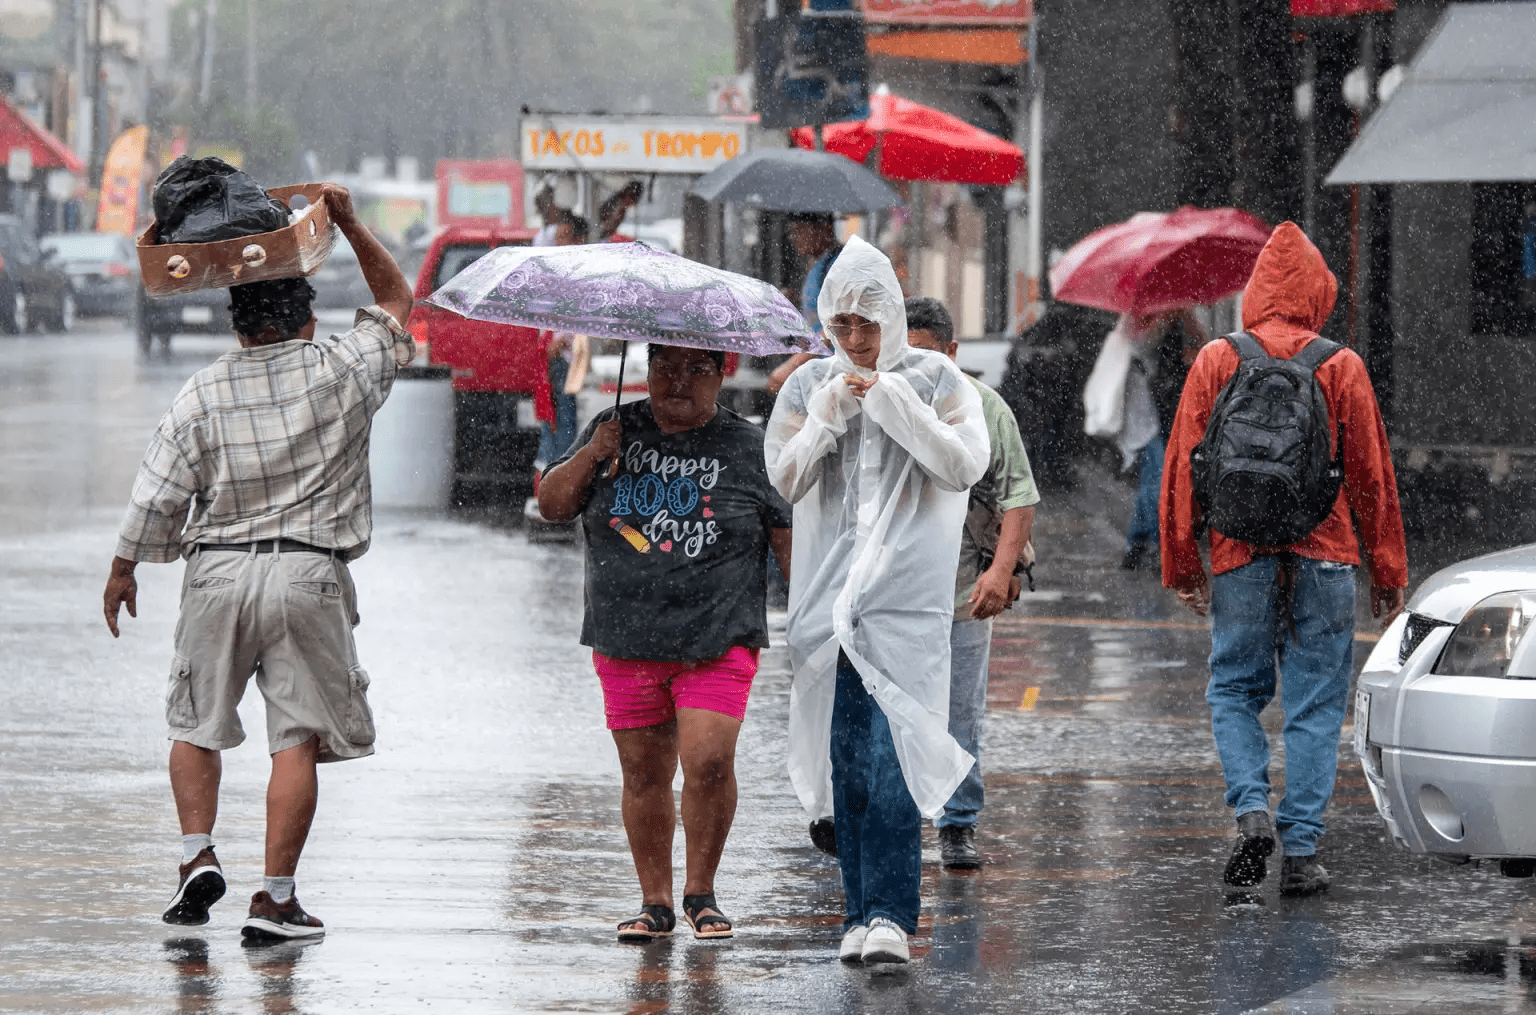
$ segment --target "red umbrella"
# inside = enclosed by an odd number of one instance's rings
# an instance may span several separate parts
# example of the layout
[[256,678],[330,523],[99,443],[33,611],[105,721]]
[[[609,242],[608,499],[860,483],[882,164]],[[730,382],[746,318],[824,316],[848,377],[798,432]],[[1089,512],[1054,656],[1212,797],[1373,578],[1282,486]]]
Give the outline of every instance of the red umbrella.
[[1200,209],[1185,207],[1171,213],[1141,213],[1124,222],[1095,231],[1073,246],[1050,271],[1053,296],[1060,301],[1120,312],[1148,313],[1215,302],[1244,288],[1271,230],[1262,221],[1236,208]]
[[[1018,147],[947,113],[886,93],[876,93],[870,97],[871,115],[867,120],[827,125],[824,129],[824,149],[864,164],[875,153],[871,167],[886,179],[992,185],[1005,185],[1014,181],[1024,169],[1024,155]],[[814,149],[814,135],[808,127],[792,131],[794,143],[805,149]]]

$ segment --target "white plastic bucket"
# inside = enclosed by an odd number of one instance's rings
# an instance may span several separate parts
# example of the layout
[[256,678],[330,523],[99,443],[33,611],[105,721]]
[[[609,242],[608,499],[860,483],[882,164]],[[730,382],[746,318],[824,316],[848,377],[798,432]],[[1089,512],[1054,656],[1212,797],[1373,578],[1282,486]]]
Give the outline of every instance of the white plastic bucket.
[[401,367],[388,399],[374,418],[371,432],[370,457],[372,497],[375,507],[445,509],[449,506],[454,476],[454,397],[450,367]]

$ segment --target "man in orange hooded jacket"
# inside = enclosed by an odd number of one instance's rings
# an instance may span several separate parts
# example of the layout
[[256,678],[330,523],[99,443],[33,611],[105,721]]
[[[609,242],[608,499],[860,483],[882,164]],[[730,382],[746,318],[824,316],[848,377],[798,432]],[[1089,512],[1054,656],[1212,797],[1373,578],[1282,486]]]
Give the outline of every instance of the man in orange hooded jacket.
[[[1395,479],[1385,429],[1363,361],[1353,350],[1343,348],[1315,371],[1324,394],[1337,455],[1342,458],[1344,482],[1331,513],[1312,533],[1288,547],[1256,547],[1210,531],[1211,580],[1207,579],[1197,541],[1202,522],[1193,487],[1190,454],[1202,438],[1220,392],[1237,370],[1239,358],[1230,342],[1217,341],[1203,348],[1189,374],[1169,439],[1160,510],[1163,580],[1195,614],[1212,616],[1211,678],[1207,693],[1214,735],[1239,833],[1223,879],[1240,888],[1261,884],[1278,836],[1284,852],[1280,889],[1283,895],[1306,895],[1326,889],[1331,878],[1315,856],[1336,774],[1337,749],[1352,674],[1356,567],[1363,563],[1369,574],[1372,614],[1388,621],[1401,609],[1407,579],[1405,546]],[[1290,358],[1315,338],[1334,307],[1338,285],[1319,251],[1293,222],[1278,225],[1261,253],[1243,297],[1243,326],[1272,357]],[[1269,746],[1258,716],[1275,695],[1278,669],[1285,714],[1286,790],[1272,823],[1269,813]],[[1290,617],[1282,617],[1277,580],[1294,581]],[[1282,651],[1275,651],[1276,624],[1292,624]]]

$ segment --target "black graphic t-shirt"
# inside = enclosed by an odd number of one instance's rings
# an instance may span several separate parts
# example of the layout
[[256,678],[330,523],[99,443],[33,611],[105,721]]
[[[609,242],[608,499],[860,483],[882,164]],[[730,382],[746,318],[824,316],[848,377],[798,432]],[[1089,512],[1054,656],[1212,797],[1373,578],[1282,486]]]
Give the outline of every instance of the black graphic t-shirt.
[[[763,458],[764,431],[723,407],[702,427],[667,435],[657,427],[647,398],[620,407],[622,435],[619,472],[612,478],[600,464],[580,515],[587,548],[584,618],[580,642],[610,657],[658,661],[703,661],[717,658],[734,646],[760,648],[768,646],[765,603],[768,529],[791,527],[792,509],[769,483]],[[599,421],[612,416],[606,411],[586,427],[561,462],[589,441]]]

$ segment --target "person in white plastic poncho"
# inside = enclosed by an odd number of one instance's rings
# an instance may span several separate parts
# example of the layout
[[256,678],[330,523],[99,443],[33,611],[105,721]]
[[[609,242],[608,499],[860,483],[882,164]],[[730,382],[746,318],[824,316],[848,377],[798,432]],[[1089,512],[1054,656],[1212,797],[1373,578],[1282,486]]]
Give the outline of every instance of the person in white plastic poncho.
[[902,293],[888,258],[854,237],[827,274],[817,305],[834,343],[835,356],[806,363],[793,373],[780,394],[767,429],[765,449],[770,480],[795,507],[788,636],[794,673],[789,734],[789,774],[802,803],[813,817],[834,814],[838,856],[847,900],[841,957],[846,961],[904,962],[918,920],[922,816],[936,817],[974,762],[947,732],[953,583],[969,489],[988,467],[989,443],[979,394],[947,356],[909,347]]

